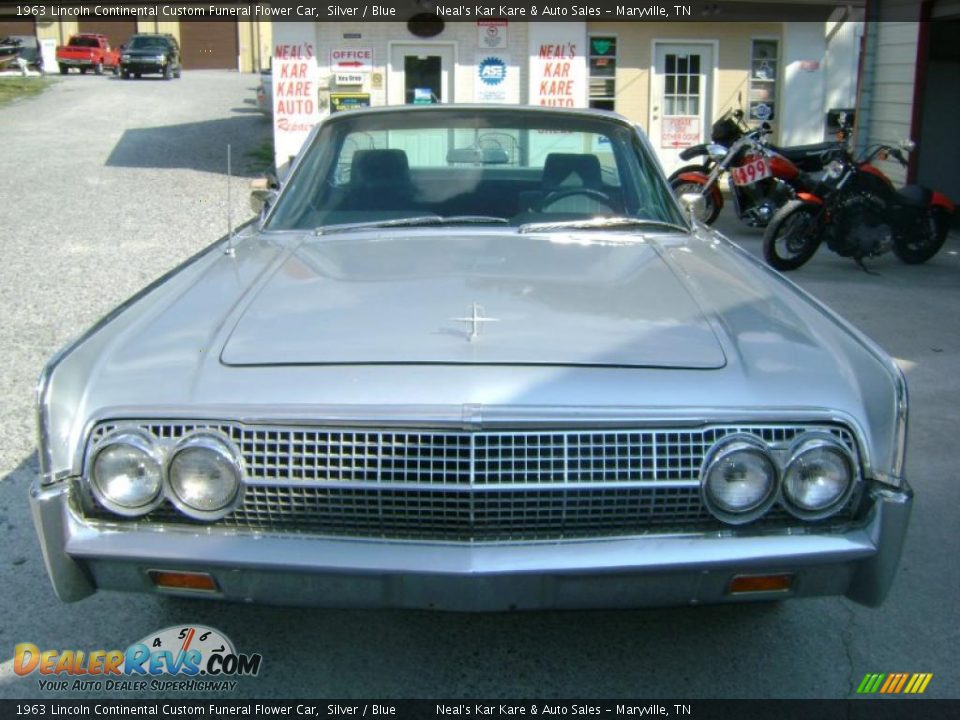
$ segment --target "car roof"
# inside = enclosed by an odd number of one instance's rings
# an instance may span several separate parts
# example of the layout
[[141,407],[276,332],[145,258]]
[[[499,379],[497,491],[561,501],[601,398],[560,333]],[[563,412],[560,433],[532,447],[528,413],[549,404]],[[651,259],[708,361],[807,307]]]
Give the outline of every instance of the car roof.
[[516,104],[499,104],[495,105],[472,103],[446,103],[444,104],[418,105],[392,105],[353,109],[348,112],[331,114],[327,119],[342,118],[359,115],[370,115],[400,113],[424,113],[435,114],[460,111],[488,113],[517,112],[525,112],[540,113],[548,115],[569,116],[573,115],[607,119],[634,126],[633,122],[616,112],[591,108],[563,108]]

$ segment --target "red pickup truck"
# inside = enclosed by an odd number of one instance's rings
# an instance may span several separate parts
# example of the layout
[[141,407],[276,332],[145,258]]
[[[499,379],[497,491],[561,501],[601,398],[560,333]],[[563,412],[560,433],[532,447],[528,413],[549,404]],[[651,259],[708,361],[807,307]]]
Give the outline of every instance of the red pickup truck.
[[82,74],[92,68],[95,74],[102,75],[105,68],[112,70],[114,74],[119,74],[120,58],[120,53],[111,49],[107,37],[100,34],[78,34],[72,36],[66,46],[58,46],[56,50],[56,59],[58,63],[60,74],[68,74],[70,67],[77,67]]

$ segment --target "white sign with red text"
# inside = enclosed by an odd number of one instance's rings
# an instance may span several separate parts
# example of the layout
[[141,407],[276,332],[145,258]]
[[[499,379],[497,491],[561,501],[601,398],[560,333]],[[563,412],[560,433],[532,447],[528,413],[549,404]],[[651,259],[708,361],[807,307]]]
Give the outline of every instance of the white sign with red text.
[[318,68],[312,45],[308,47],[298,46],[294,48],[284,46],[284,52],[279,45],[275,50],[272,67],[273,113],[275,150],[278,163],[285,163],[297,154],[313,127],[320,119],[318,103]]
[[730,169],[731,177],[736,185],[745,186],[750,185],[773,175],[769,163],[765,157],[760,157],[751,159],[742,165]]
[[530,80],[529,103],[535,105],[553,107],[586,107],[588,98],[586,53],[587,49],[585,23],[573,22],[531,22],[528,29],[530,60],[529,76]]
[[662,121],[661,128],[661,148],[685,148],[693,146],[701,141],[700,120],[699,116],[665,116]]
[[330,70],[335,73],[340,72],[371,72],[373,68],[373,50],[370,48],[345,48],[333,48],[330,52]]

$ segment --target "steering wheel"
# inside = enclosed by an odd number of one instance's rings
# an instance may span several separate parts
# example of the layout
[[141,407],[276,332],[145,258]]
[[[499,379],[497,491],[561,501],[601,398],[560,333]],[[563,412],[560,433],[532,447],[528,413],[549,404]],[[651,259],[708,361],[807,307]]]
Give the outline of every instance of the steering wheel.
[[540,205],[539,211],[546,211],[548,207],[565,198],[577,196],[585,197],[596,201],[603,204],[612,211],[613,209],[613,202],[609,195],[599,190],[588,188],[578,187],[554,191],[548,194],[543,200]]

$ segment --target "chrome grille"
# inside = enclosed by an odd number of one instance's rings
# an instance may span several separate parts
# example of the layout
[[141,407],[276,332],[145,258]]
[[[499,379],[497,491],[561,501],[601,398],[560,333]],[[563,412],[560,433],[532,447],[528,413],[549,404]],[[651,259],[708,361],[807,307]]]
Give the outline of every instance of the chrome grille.
[[[606,536],[649,533],[702,531],[725,528],[704,509],[699,498],[699,469],[710,446],[729,433],[750,433],[784,448],[798,434],[811,428],[831,432],[857,453],[853,435],[843,427],[824,425],[732,425],[669,429],[581,430],[507,432],[263,426],[215,422],[175,423],[116,422],[99,425],[91,437],[91,449],[114,428],[136,426],[170,442],[195,429],[217,429],[232,439],[242,453],[248,483],[242,505],[216,525],[267,532],[470,541]],[[192,524],[168,505],[149,515],[147,522]],[[776,508],[757,524],[774,526],[797,522]],[[88,514],[101,518],[109,515],[88,505]]]

